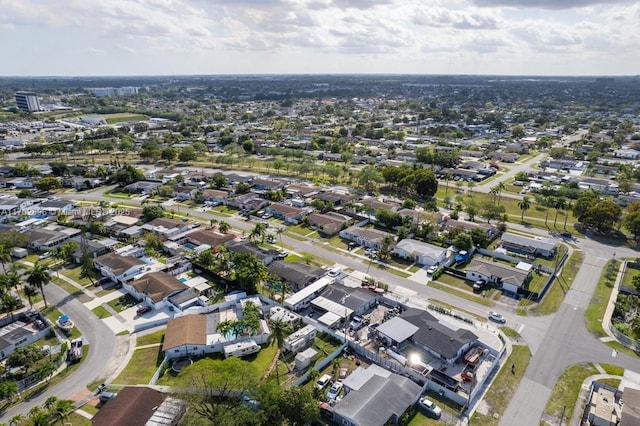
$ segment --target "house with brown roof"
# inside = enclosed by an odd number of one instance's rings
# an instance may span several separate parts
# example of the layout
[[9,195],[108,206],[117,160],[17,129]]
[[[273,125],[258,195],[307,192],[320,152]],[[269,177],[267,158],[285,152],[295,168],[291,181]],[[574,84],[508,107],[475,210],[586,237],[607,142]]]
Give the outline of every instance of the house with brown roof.
[[144,275],[143,277],[128,283],[123,283],[123,288],[135,298],[142,302],[146,303],[154,309],[160,309],[167,305],[167,299],[173,295],[190,288],[187,285],[165,272],[153,272]]
[[230,195],[228,191],[212,189],[204,189],[200,198],[201,201],[207,201],[214,202],[222,204],[225,204],[228,199]]
[[265,208],[265,212],[271,214],[277,218],[283,219],[285,223],[292,224],[294,225],[299,223],[304,217],[313,212],[313,208],[300,208],[280,203],[275,203]]
[[92,425],[99,426],[125,425],[130,426],[161,425],[178,425],[186,412],[186,406],[185,402],[168,396],[154,389],[146,387],[124,387],[114,399],[103,405],[91,420]]
[[176,317],[168,322],[163,345],[163,350],[167,356],[174,357],[179,357],[200,356],[205,354],[207,343],[207,315],[185,315],[180,317]]
[[111,252],[98,257],[94,261],[95,268],[99,270],[103,277],[108,277],[113,281],[123,283],[130,280],[135,276],[140,274],[146,266],[146,264],[138,258],[130,256],[122,256],[116,253]]
[[211,247],[216,247],[221,245],[229,241],[232,241],[236,239],[236,235],[231,233],[224,234],[212,231],[212,230],[199,229],[190,233],[185,236],[184,241],[185,243],[189,243],[194,245],[197,247],[201,245],[208,245]]
[[186,185],[174,185],[173,188],[173,196],[178,200],[189,200],[195,198],[198,191],[197,187]]
[[332,236],[337,234],[348,225],[351,223],[351,219],[347,216],[342,215],[330,212],[326,214],[312,213],[308,216],[308,222],[310,226],[324,236]]

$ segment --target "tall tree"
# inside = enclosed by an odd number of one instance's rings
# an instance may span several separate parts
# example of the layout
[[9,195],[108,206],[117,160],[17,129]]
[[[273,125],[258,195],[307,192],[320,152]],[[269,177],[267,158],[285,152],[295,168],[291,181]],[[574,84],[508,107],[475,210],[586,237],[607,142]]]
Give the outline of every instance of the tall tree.
[[521,201],[518,202],[518,206],[521,210],[521,222],[524,222],[524,215],[525,211],[529,209],[531,207],[531,203],[529,197],[525,196],[524,196]]
[[284,341],[289,333],[288,325],[283,321],[279,319],[271,322],[271,335],[270,337],[272,345],[276,344],[277,348],[278,348],[274,357],[275,367],[277,379],[277,383],[280,384],[279,371],[277,365],[280,356],[284,345]]
[[560,210],[564,210],[566,207],[566,203],[567,205],[566,199],[563,197],[558,197],[557,199],[556,197],[554,204],[554,208],[556,209],[556,213],[554,219],[554,227],[556,226],[557,218]]
[[39,289],[42,295],[45,306],[45,308],[48,306],[44,292],[44,286],[48,284],[51,280],[51,277],[46,267],[38,262],[36,262],[28,273],[27,282],[30,286],[34,287]]
[[2,265],[3,273],[6,273],[6,263],[10,263],[11,261],[11,249],[6,246],[2,244],[0,244],[0,262]]

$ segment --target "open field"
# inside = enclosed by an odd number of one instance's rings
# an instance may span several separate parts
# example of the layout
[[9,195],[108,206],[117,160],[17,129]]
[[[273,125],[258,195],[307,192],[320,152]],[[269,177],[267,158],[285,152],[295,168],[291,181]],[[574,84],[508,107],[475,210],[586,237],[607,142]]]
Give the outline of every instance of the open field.
[[[588,364],[580,364],[574,365],[566,369],[557,381],[551,396],[545,410],[545,414],[565,424],[570,424],[570,423],[578,397],[582,383],[587,377],[598,374],[598,370],[590,363]],[[564,412],[564,417],[561,417]]]
[[139,121],[147,121],[150,117],[141,114],[125,113],[114,113],[110,114],[101,114],[102,117],[104,117],[108,124],[113,124],[122,122]]
[[619,262],[612,259],[607,263],[599,280],[589,305],[585,314],[585,321],[587,329],[598,337],[602,337],[606,335],[602,326],[602,320],[609,300],[611,296],[616,275],[618,271]]

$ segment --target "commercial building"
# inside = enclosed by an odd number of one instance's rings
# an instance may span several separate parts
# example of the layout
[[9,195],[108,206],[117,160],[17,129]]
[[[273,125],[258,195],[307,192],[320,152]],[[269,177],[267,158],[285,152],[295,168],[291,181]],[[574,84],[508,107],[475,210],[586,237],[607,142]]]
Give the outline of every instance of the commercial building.
[[17,106],[20,109],[27,112],[36,112],[41,110],[40,104],[36,94],[33,92],[28,92],[20,91],[15,94],[15,98]]

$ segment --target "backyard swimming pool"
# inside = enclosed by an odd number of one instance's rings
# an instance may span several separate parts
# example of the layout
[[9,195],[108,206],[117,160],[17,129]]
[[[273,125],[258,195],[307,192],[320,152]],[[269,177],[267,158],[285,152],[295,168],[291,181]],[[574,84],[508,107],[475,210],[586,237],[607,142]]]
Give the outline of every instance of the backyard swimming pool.
[[146,257],[141,257],[140,260],[146,264],[148,265],[152,265],[153,264],[153,260],[150,259]]
[[188,279],[184,277],[180,277],[182,278],[179,278],[179,281],[184,283],[184,281],[185,283]]
[[196,246],[190,243],[186,243],[185,245],[184,243],[184,247],[185,247],[190,250],[194,250],[196,247]]

